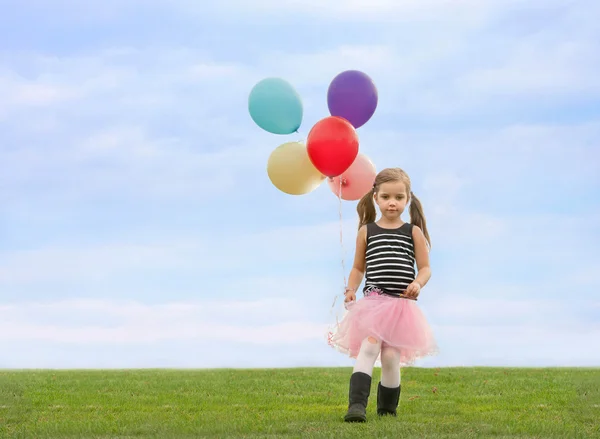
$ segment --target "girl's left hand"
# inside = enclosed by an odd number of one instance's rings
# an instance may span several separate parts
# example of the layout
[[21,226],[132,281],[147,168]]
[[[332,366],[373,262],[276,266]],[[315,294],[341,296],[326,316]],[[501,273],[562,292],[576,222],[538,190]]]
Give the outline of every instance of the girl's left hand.
[[415,281],[413,281],[407,288],[404,294],[407,298],[416,299],[418,296],[420,292],[421,287],[419,283]]

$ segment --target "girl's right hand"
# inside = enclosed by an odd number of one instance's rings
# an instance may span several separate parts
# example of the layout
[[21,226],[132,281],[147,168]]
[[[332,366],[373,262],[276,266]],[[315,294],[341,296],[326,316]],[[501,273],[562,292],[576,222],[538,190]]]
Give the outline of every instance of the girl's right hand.
[[351,290],[347,289],[344,294],[345,295],[344,306],[345,309],[348,310],[354,305],[356,298],[356,296],[354,290]]
[[349,289],[347,288],[344,293],[345,297],[345,298],[344,302],[346,303],[351,302],[356,300],[356,295],[354,290],[353,289]]

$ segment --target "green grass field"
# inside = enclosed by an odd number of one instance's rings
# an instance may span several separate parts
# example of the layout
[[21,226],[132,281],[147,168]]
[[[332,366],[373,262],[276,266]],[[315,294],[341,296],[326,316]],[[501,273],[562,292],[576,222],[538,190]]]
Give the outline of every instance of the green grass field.
[[367,424],[346,424],[342,420],[347,404],[348,381],[351,369],[328,369],[220,370],[22,371],[0,371],[0,438],[7,438],[240,438],[319,437],[338,438],[352,437],[377,438],[600,438],[600,369],[528,369],[482,368],[404,369],[402,377],[403,388],[398,418],[378,418],[375,412],[377,383],[381,369],[375,369]]

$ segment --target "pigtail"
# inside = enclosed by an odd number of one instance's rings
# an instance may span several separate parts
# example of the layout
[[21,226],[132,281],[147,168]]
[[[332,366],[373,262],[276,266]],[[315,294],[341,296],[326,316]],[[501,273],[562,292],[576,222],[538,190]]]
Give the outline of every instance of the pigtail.
[[363,226],[367,224],[375,221],[376,217],[376,211],[375,204],[373,199],[374,193],[373,189],[368,192],[362,197],[357,205],[357,211],[359,218],[359,229]]
[[410,216],[410,220],[411,224],[418,226],[422,231],[430,247],[431,247],[431,243],[429,234],[427,228],[426,224],[426,220],[423,209],[422,205],[419,199],[411,191],[411,201],[409,210]]

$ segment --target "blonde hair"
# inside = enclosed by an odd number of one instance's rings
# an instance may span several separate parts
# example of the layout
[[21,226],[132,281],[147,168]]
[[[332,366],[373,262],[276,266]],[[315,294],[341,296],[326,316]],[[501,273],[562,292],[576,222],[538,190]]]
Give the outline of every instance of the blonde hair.
[[414,194],[411,190],[411,182],[407,173],[400,168],[386,168],[377,174],[372,190],[362,197],[357,206],[357,211],[359,218],[359,229],[364,225],[375,221],[376,217],[376,210],[374,197],[378,192],[381,184],[391,182],[401,182],[405,185],[410,201],[409,211],[410,219],[410,223],[419,227],[422,231],[430,247],[431,245],[430,238],[426,224],[426,220],[421,202]]

